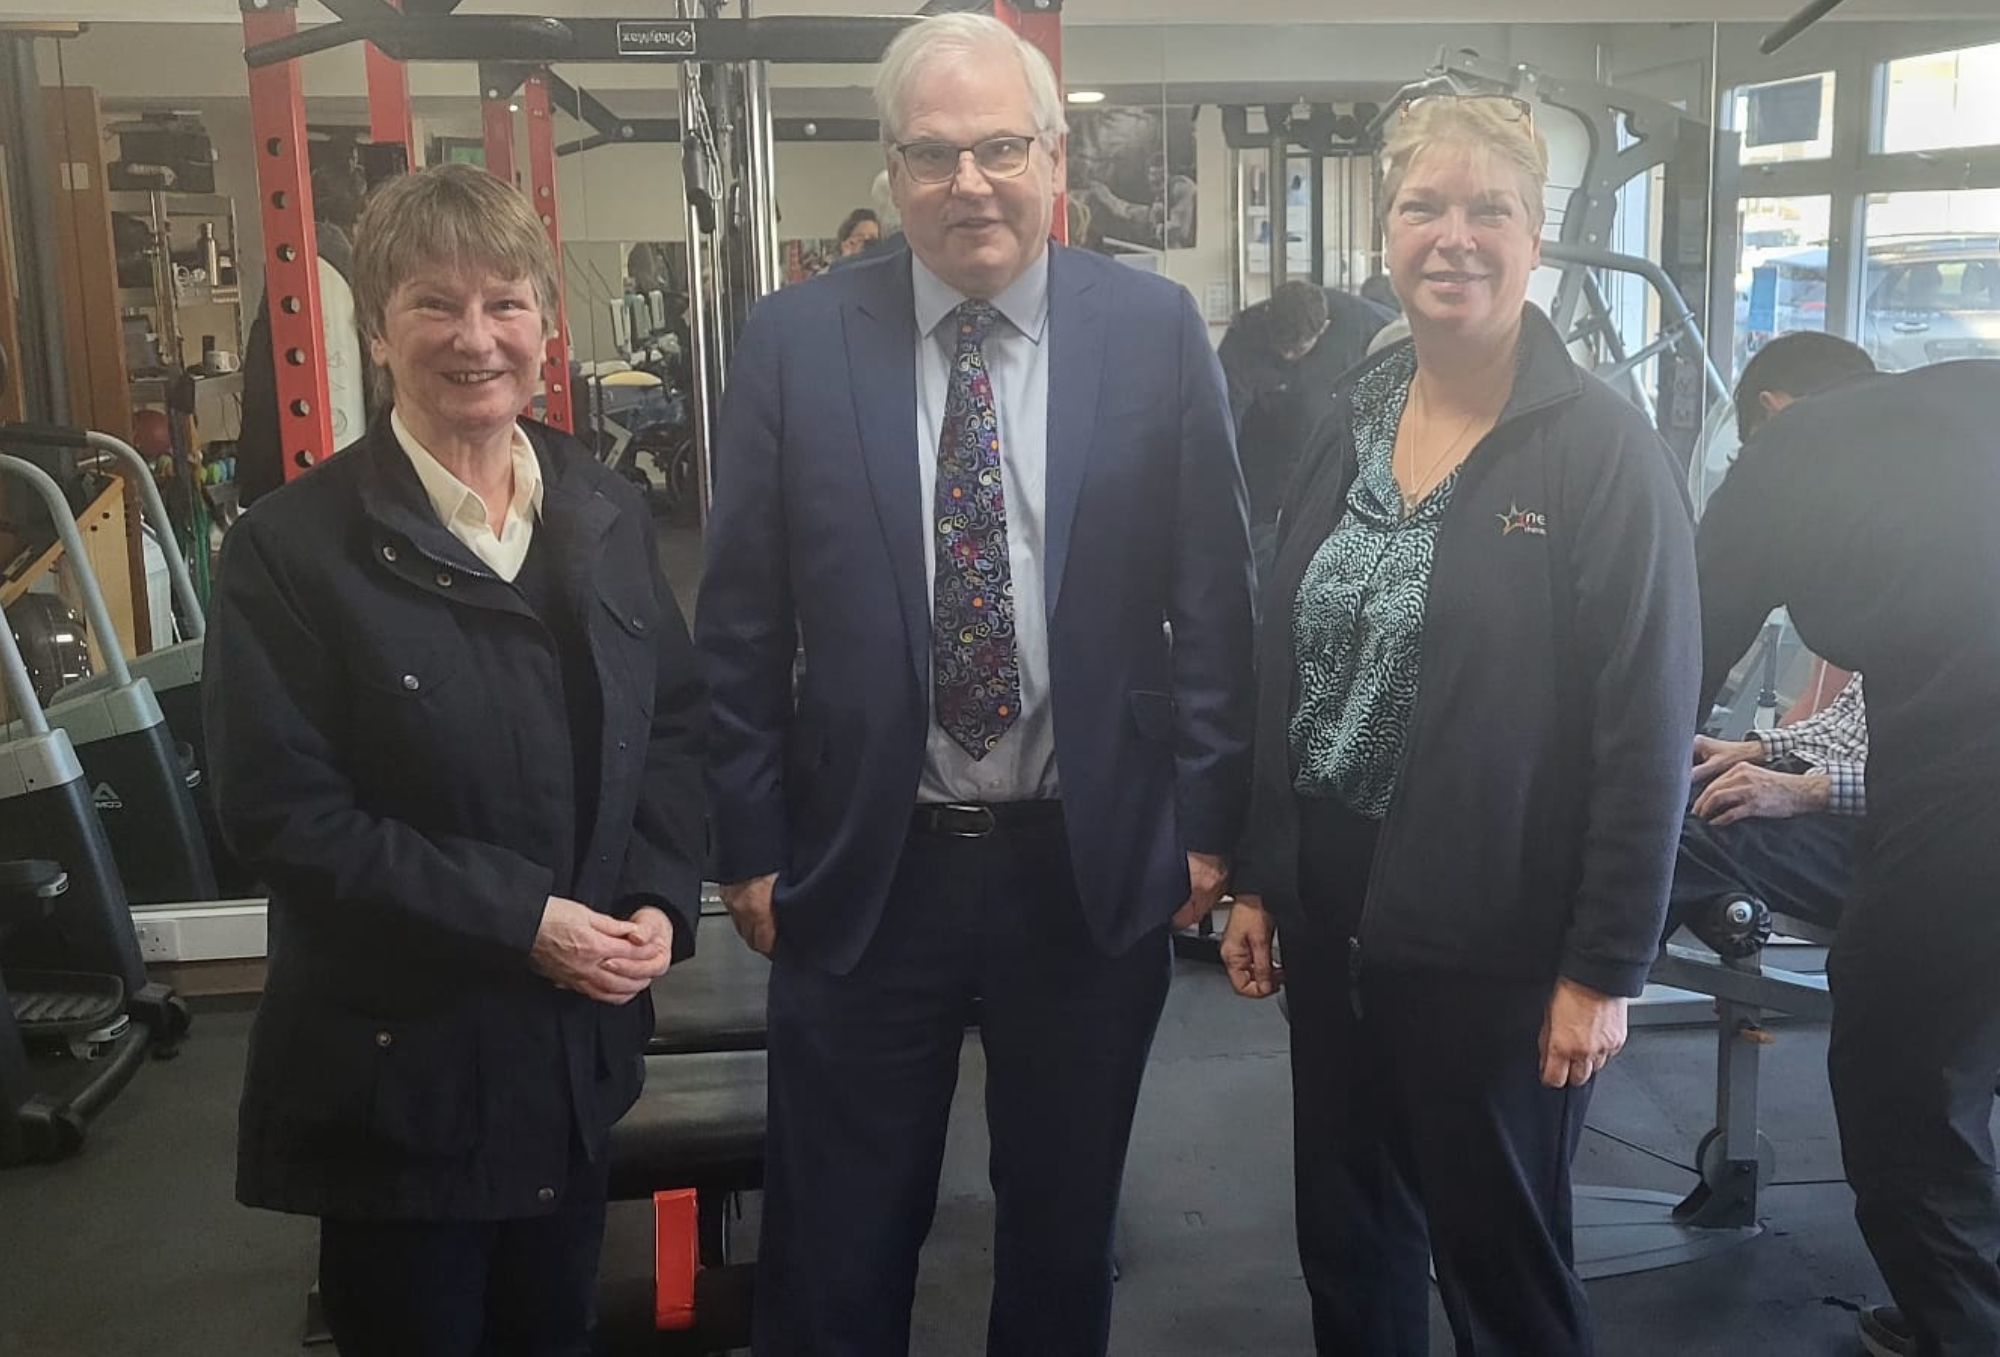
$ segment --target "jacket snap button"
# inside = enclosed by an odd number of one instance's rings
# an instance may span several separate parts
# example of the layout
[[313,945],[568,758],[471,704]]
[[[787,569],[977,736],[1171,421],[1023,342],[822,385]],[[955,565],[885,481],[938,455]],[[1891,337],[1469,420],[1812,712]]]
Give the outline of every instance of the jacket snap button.
[[436,582],[440,587],[447,588],[451,587],[453,583],[453,578],[449,571],[439,571],[436,576]]
[[628,749],[628,742],[624,740],[619,740],[617,746],[620,751],[624,751]]
[[420,679],[415,674],[405,674],[402,679],[403,686],[408,690],[413,691],[417,691],[421,685]]
[[398,560],[398,553],[396,549],[393,545],[384,545],[381,550],[382,558],[388,562],[393,563]]
[[375,1038],[375,1043],[379,1048],[386,1049],[393,1045],[393,1033],[387,1030],[377,1031]]
[[537,1200],[543,1203],[547,1203],[551,1202],[555,1199],[556,1193],[554,1189],[550,1187],[543,1187],[537,1190]]
[[643,633],[646,629],[644,619],[636,617],[632,621],[632,626],[635,631]]

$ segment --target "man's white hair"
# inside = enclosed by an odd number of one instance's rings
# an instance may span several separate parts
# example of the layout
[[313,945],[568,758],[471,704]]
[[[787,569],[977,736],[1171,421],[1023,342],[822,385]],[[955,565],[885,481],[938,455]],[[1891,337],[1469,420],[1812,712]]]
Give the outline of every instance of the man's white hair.
[[1051,145],[1066,133],[1063,102],[1057,79],[1046,55],[991,16],[955,12],[923,19],[901,33],[887,49],[877,75],[874,94],[883,144],[890,147],[903,140],[903,106],[910,87],[935,62],[1006,53],[1018,61],[1027,83],[1035,134]]

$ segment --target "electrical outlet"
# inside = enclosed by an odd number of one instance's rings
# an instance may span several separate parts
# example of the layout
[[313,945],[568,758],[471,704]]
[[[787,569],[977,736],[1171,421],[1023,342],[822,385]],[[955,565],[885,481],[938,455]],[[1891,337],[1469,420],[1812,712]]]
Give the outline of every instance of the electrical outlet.
[[173,919],[148,919],[143,917],[135,919],[135,927],[143,960],[147,962],[167,962],[179,959],[181,951],[179,923]]

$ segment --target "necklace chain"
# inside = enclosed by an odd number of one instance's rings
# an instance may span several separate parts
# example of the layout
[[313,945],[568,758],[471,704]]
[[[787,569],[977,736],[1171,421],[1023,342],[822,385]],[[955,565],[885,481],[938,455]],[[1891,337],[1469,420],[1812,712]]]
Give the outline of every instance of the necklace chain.
[[[1433,478],[1438,469],[1446,465],[1464,442],[1480,418],[1480,412],[1476,411],[1467,417],[1453,441],[1420,472],[1416,459],[1416,450],[1412,439],[1408,461],[1412,476],[1410,488],[1401,491],[1405,516],[1412,514],[1434,487]],[[1430,401],[1427,393],[1421,393],[1426,425],[1430,420]],[[1444,478],[1436,477],[1438,483]],[[1413,381],[1413,389],[1418,385]]]

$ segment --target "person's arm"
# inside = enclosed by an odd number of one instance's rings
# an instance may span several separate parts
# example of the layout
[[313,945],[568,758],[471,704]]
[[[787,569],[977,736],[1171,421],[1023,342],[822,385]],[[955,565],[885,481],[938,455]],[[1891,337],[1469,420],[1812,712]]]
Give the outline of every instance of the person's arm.
[[1191,297],[1182,297],[1181,308],[1178,515],[1169,619],[1172,627],[1178,800],[1182,837],[1188,851],[1221,856],[1232,851],[1240,829],[1247,787],[1250,727],[1255,713],[1252,685],[1253,580],[1244,487],[1237,460],[1222,372]]
[[654,907],[666,914],[672,922],[672,958],[677,961],[693,954],[700,910],[700,889],[708,843],[701,752],[707,694],[682,616],[660,567],[656,537],[650,523],[643,528],[659,611],[654,633],[655,683],[653,714],[645,756],[645,771],[625,857],[613,895],[612,913],[628,918],[644,907]]
[[290,904],[303,908],[361,908],[389,914],[462,938],[495,962],[528,963],[554,883],[550,870],[503,845],[425,830],[362,810],[340,754],[345,666],[331,644],[334,630],[311,619],[284,548],[254,513],[241,519],[226,538],[204,651],[203,711],[210,761],[224,835],[233,850]]
[[1571,543],[1569,563],[1575,600],[1573,665],[1592,687],[1581,871],[1558,974],[1603,996],[1629,997],[1640,993],[1658,949],[1687,793],[1701,655],[1692,530],[1685,500],[1651,431],[1634,420],[1617,431],[1619,446],[1590,461],[1594,480],[1579,502],[1564,503]]
[[706,563],[695,635],[711,697],[706,754],[717,879],[728,885],[780,872],[787,858],[788,829],[783,786],[784,748],[793,713],[793,669],[797,646],[782,476],[781,373],[778,326],[767,303],[753,311],[733,360],[715,431],[716,484],[706,535]]
[[1817,765],[1832,762],[1864,763],[1867,757],[1868,743],[1862,681],[1859,675],[1852,676],[1831,703],[1810,717],[1793,725],[1749,732],[1764,748],[1767,759],[1791,754]]

